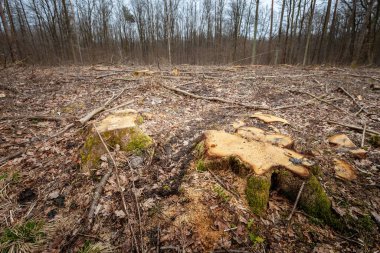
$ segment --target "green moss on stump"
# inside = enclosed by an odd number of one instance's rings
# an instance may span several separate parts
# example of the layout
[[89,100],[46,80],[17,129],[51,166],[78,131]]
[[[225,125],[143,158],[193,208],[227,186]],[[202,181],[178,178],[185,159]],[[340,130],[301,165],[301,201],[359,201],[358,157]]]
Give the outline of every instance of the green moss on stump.
[[[102,138],[109,148],[113,148],[119,144],[121,151],[132,152],[139,155],[152,144],[152,139],[138,128],[128,128],[124,129],[121,129],[109,131],[101,133]],[[91,132],[88,136],[81,151],[81,156],[82,168],[85,170],[90,170],[94,169],[98,167],[100,163],[100,157],[107,152],[106,151],[97,133]]]
[[254,175],[249,177],[248,177],[247,181],[246,192],[246,197],[249,205],[253,213],[257,215],[262,215],[265,211],[266,210],[269,199],[269,195],[271,183],[270,175],[266,176],[258,176]]
[[[317,178],[313,175],[307,180],[300,198],[299,203],[300,208],[305,211],[305,213],[322,221],[326,224],[329,225],[335,229],[341,230],[343,225],[341,220],[339,218],[333,211],[331,207],[331,202],[321,185]],[[301,185],[302,184],[302,180],[291,173],[284,170],[278,171],[278,177],[279,189],[291,200],[295,201]]]

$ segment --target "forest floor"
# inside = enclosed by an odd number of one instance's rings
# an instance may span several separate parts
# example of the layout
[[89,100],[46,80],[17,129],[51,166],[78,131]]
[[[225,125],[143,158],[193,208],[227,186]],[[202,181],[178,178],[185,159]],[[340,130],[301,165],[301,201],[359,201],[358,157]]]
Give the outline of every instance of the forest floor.
[[[380,68],[299,67],[295,66],[194,66],[184,65],[161,69],[151,66],[111,66],[97,65],[85,67],[12,67],[0,70],[0,247],[6,248],[9,243],[31,250],[49,252],[106,252],[374,252],[380,252],[380,149],[371,131],[380,132]],[[335,231],[328,226],[297,209],[290,221],[286,219],[291,212],[294,204],[275,189],[271,191],[268,209],[262,217],[253,215],[243,198],[236,197],[223,188],[236,186],[233,177],[223,172],[196,171],[191,155],[194,144],[206,129],[234,131],[233,123],[266,128],[270,126],[248,116],[259,111],[275,115],[287,120],[289,124],[274,123],[270,127],[294,138],[293,150],[308,156],[321,168],[318,178],[332,201],[334,211],[343,216],[348,214],[358,220],[358,226],[347,233]],[[98,183],[109,168],[106,162],[92,176],[82,171],[80,151],[85,141],[87,130],[93,123],[103,118],[118,105],[138,111],[144,119],[141,127],[155,142],[145,160],[111,149],[119,168],[118,176],[112,175],[106,184],[96,207],[94,223],[88,226],[88,217]],[[366,128],[363,148],[368,152],[364,159],[356,159],[345,153],[339,153],[328,143],[327,138],[336,133],[345,133],[357,146],[361,146],[363,134],[362,128]],[[339,179],[334,172],[334,158],[342,158],[354,167],[357,178],[351,181]],[[127,89],[102,111],[84,125],[74,122],[105,103],[125,88]],[[164,87],[173,87],[204,98],[196,98]],[[123,207],[119,185],[123,188],[128,214]],[[358,130],[330,122],[359,126]],[[134,160],[134,169],[126,165],[127,160]],[[267,107],[272,110],[257,109],[246,105]],[[216,97],[223,100],[210,101],[203,97]],[[63,131],[71,122],[75,124]]]

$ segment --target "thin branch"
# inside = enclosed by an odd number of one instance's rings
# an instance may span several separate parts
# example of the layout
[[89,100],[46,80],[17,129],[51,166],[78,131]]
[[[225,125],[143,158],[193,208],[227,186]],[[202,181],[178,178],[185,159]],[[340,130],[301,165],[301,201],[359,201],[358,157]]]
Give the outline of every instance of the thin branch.
[[232,104],[238,105],[246,108],[255,109],[270,110],[270,108],[266,106],[254,105],[247,104],[231,101],[223,99],[216,97],[207,97],[198,95],[173,87],[168,86],[160,83],[161,86],[167,89],[183,95],[185,95],[193,98],[200,99],[217,102]]
[[361,147],[360,145],[361,148],[364,147],[365,137],[366,132],[367,124],[365,123],[363,130],[361,142]]
[[305,181],[303,181],[303,182],[298,193],[297,197],[291,212],[287,219],[287,221],[290,221],[294,213],[299,201],[301,195],[305,185]]
[[[356,130],[363,131],[364,129],[364,128],[354,125],[341,123],[333,121],[325,121],[328,123],[342,126],[350,128]],[[370,129],[366,129],[366,132],[378,135],[380,135],[380,132],[378,132],[374,130]]]

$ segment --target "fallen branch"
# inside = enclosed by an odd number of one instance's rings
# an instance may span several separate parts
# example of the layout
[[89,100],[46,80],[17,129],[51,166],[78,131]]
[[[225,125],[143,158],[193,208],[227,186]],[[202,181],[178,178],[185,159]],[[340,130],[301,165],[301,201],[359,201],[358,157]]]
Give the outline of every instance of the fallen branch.
[[338,87],[338,89],[342,90],[345,94],[351,98],[356,105],[360,108],[359,112],[363,111],[367,113],[367,112],[364,108],[364,107],[359,104],[358,103],[354,97],[347,91],[342,87]]
[[101,194],[106,183],[112,174],[112,170],[110,170],[103,176],[101,180],[97,186],[94,194],[92,203],[89,211],[88,218],[88,229],[90,230],[91,228],[94,216],[95,210],[98,204]]
[[[342,126],[350,128],[356,130],[363,131],[364,129],[364,128],[354,125],[346,124],[333,121],[325,121],[328,123]],[[366,132],[378,135],[380,135],[380,132],[378,132],[374,130],[368,129],[367,127]]]
[[365,137],[366,132],[367,124],[365,124],[363,130],[361,142],[361,146],[359,147],[363,148],[364,147]]
[[119,72],[113,72],[115,73],[110,73],[102,75],[96,76],[95,79],[100,79],[111,76],[118,75],[121,73]]
[[91,119],[97,114],[101,112],[112,102],[121,96],[127,88],[126,86],[118,95],[114,96],[111,97],[106,103],[99,107],[95,109],[80,119],[78,120],[82,125],[89,121]]
[[31,116],[25,115],[19,115],[17,116],[6,116],[0,117],[0,121],[5,120],[23,119],[32,120],[50,121],[60,122],[64,120],[63,118],[57,117],[48,116],[42,115],[35,115]]
[[299,201],[301,195],[304,187],[305,186],[305,182],[304,180],[297,195],[296,200],[294,204],[293,208],[290,214],[287,219],[287,221],[290,221],[294,213]]
[[344,110],[336,106],[328,101],[322,99],[310,93],[305,92],[297,90],[290,90],[288,91],[299,93],[308,95],[318,100],[331,106],[340,111],[345,112]]
[[234,195],[236,199],[240,199],[240,196],[235,192],[229,189],[229,187],[215,174],[212,170],[208,169],[208,171],[214,178],[218,183],[221,186],[226,190],[229,192],[233,195]]
[[7,90],[17,94],[20,92],[18,90],[12,87],[6,86],[8,85],[0,84],[0,89],[3,90]]
[[25,150],[26,149],[22,149],[22,150],[17,151],[11,154],[6,157],[0,159],[0,165],[1,165],[6,162],[19,156],[23,154]]
[[255,109],[270,110],[270,108],[265,106],[254,105],[250,105],[232,101],[227,100],[216,97],[207,97],[198,95],[173,87],[168,86],[160,83],[161,86],[167,89],[193,98],[200,99],[217,102],[232,104],[238,105],[246,108]]

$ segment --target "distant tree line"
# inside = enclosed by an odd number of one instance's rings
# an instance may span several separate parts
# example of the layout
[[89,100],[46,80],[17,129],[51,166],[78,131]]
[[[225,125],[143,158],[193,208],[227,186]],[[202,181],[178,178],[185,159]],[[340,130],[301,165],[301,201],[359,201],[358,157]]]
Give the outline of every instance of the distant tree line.
[[380,65],[380,37],[379,0],[270,0],[269,5],[256,0],[59,0],[0,0],[0,59],[5,61],[45,64],[59,64],[72,63],[76,64],[97,63],[137,63],[154,64],[158,63],[171,64],[225,64],[229,63],[242,64],[325,64]]

